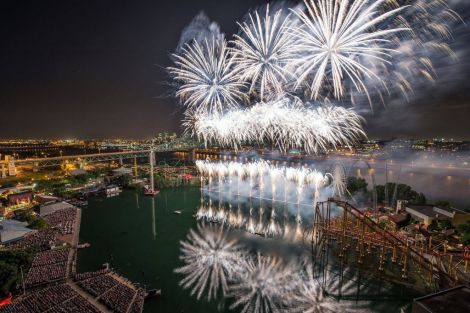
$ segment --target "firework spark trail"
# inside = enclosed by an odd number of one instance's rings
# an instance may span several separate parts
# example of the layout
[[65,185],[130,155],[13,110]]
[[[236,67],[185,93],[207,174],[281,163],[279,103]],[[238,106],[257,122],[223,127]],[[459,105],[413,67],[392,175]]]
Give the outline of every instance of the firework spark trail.
[[343,197],[346,192],[347,187],[346,182],[346,175],[345,171],[344,166],[338,163],[334,165],[332,176],[332,184],[334,191],[334,195],[339,197]]
[[368,59],[385,63],[390,62],[392,49],[388,47],[390,39],[397,32],[410,31],[405,27],[393,27],[384,21],[397,16],[405,7],[401,7],[381,13],[387,0],[304,0],[307,11],[294,10],[294,14],[302,21],[302,26],[293,28],[295,40],[295,49],[297,57],[294,61],[295,72],[297,77],[296,87],[308,82],[310,98],[318,99],[323,88],[327,82],[332,81],[334,96],[337,100],[345,96],[344,79],[349,79],[358,91],[368,94],[368,89],[362,77],[373,78],[382,82],[382,79],[369,69],[366,64],[359,61]]
[[241,31],[241,35],[235,35],[234,46],[232,50],[234,55],[235,65],[242,81],[251,82],[249,91],[253,94],[259,94],[260,101],[266,100],[274,95],[283,93],[291,75],[287,70],[287,66],[292,60],[291,47],[293,43],[293,38],[289,32],[290,22],[289,14],[285,15],[281,9],[272,14],[268,4],[264,17],[260,17],[260,12],[256,11],[252,14],[249,14],[246,22],[238,23]]
[[226,233],[224,233],[222,228],[208,227],[203,228],[199,225],[197,231],[191,230],[186,241],[181,241],[181,260],[186,264],[174,271],[185,275],[180,284],[185,288],[191,288],[191,295],[197,294],[198,300],[207,288],[209,300],[216,297],[219,290],[226,294],[228,287],[227,282],[234,273],[238,271],[241,265],[240,260],[244,260],[241,256],[242,250],[235,240],[229,240]]
[[234,298],[234,302],[231,306],[230,309],[240,308],[240,313],[278,313],[283,312],[284,302],[293,289],[295,281],[291,278],[295,277],[295,267],[290,264],[285,264],[278,258],[258,255],[256,257],[248,260],[245,264],[245,268],[239,272],[235,280],[229,289],[229,296]]
[[[374,102],[380,102],[385,103],[391,96],[409,101],[411,96],[419,92],[421,87],[434,83],[442,66],[447,65],[456,60],[456,56],[449,45],[453,39],[453,30],[464,24],[459,15],[450,8],[446,0],[390,0],[386,4],[389,9],[395,9],[404,5],[408,5],[400,14],[399,19],[408,26],[413,32],[407,32],[405,36],[394,36],[390,41],[395,49],[391,53],[392,63],[376,62],[369,62],[368,68],[378,76],[383,78],[384,83],[378,84],[377,80],[365,78],[364,82],[368,87]],[[351,93],[351,101],[358,106],[362,103],[362,93]]]
[[239,102],[243,100],[246,96],[242,91],[244,84],[240,81],[237,73],[233,66],[233,60],[230,58],[225,40],[205,40],[202,44],[195,41],[185,47],[180,55],[173,55],[176,60],[175,66],[168,69],[170,74],[180,85],[176,95],[189,110],[195,112],[220,112],[228,108],[235,108],[239,106]]
[[[297,199],[296,203],[300,205],[300,193],[308,187],[315,190],[315,193],[332,184],[333,175],[329,174],[324,175],[316,170],[304,167],[297,168],[275,165],[263,160],[260,160],[248,163],[243,163],[231,161],[229,162],[213,162],[206,160],[197,160],[195,163],[201,175],[207,178],[208,181],[212,181],[214,177],[223,185],[235,180],[233,176],[226,176],[227,174],[236,176],[238,186],[243,181],[247,180],[250,188],[248,196],[251,198],[256,196],[253,191],[257,185],[260,189],[257,197],[261,199],[269,199],[263,197],[263,191],[266,191],[264,187],[264,181],[270,182],[271,188],[270,192],[272,193],[270,199],[274,202],[277,186],[282,186],[284,197],[287,193],[288,183],[294,183],[297,187]],[[220,184],[218,187],[220,193],[224,189]],[[230,168],[237,168],[237,171],[231,171]],[[288,198],[284,198],[285,203]]]
[[219,114],[191,113],[186,114],[185,128],[194,136],[206,143],[219,143],[225,146],[237,149],[243,142],[270,142],[284,152],[296,148],[304,149],[307,153],[316,153],[332,146],[346,145],[366,136],[361,126],[362,118],[354,110],[329,105],[306,107],[298,101],[284,98],[280,100],[264,103],[259,103],[248,109],[230,111],[223,115]]
[[299,284],[297,285],[297,289],[289,300],[290,313],[329,313],[344,312],[357,311],[352,309],[349,307],[345,307],[339,302],[325,296],[323,290],[321,283],[317,280],[313,278],[313,272],[311,266],[306,266],[304,270],[300,272],[299,279]]
[[[232,162],[216,162],[197,160],[196,165],[202,176],[210,175],[219,181],[219,206],[219,210],[214,210],[211,206],[211,198],[209,198],[209,206],[202,204],[196,214],[196,218],[213,222],[227,223],[231,226],[239,228],[244,226],[250,233],[264,234],[271,237],[282,235],[287,238],[297,240],[302,239],[304,235],[300,206],[306,205],[300,201],[307,190],[313,190],[313,206],[321,198],[323,189],[333,184],[334,175],[328,174],[324,175],[318,171],[303,167],[296,168],[283,166],[277,166],[263,160],[248,163]],[[250,211],[248,218],[243,218],[239,209],[236,215],[230,210],[228,214],[220,207],[222,196],[221,191],[227,189],[225,184],[229,184],[227,196],[231,197],[230,182],[236,179],[239,186],[246,179],[246,184],[249,184],[249,193],[245,195],[249,197]],[[279,193],[284,195],[283,200],[277,200],[296,206],[296,224],[294,232],[290,234],[288,225],[284,225],[283,231],[276,220],[275,203],[275,194],[278,189],[284,189]],[[264,215],[265,211],[262,200],[271,200],[272,205],[268,223],[265,225]],[[260,202],[257,220],[254,216],[252,203],[253,198],[257,198]],[[287,202],[287,189],[296,191],[295,202]],[[264,184],[271,185],[271,190],[264,190]],[[271,192],[271,196],[263,196],[266,191]],[[203,181],[212,181],[211,177],[206,177]],[[241,195],[239,187],[238,192],[237,198]],[[253,192],[259,187],[259,193]]]

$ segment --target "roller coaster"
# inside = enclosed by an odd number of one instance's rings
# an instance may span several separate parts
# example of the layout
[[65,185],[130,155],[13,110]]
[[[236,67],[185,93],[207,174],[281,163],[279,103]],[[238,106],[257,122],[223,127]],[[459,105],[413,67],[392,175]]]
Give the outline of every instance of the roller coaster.
[[[470,282],[470,276],[466,273],[467,265],[470,259],[470,253],[466,252],[458,256],[460,261],[456,260],[457,256],[441,251],[425,240],[417,240],[395,231],[387,230],[371,217],[364,213],[347,202],[331,198],[326,201],[317,203],[316,207],[311,236],[314,258],[319,263],[324,262],[330,255],[334,255],[343,263],[361,268],[370,273],[374,273],[389,281],[411,287],[424,292],[436,291]],[[458,265],[464,262],[466,265],[464,270]]]

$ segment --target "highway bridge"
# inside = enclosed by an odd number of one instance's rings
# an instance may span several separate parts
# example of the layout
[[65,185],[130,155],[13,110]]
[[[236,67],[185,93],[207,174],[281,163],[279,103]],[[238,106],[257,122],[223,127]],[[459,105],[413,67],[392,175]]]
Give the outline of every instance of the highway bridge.
[[[37,158],[29,158],[14,160],[14,166],[31,165],[35,169],[48,167],[59,166],[67,162],[71,162],[80,164],[83,163],[93,163],[117,161],[121,162],[126,159],[148,158],[150,153],[152,150],[156,153],[173,152],[189,152],[199,147],[198,145],[193,142],[185,140],[177,140],[141,150],[97,153],[92,154],[70,155],[53,157]],[[8,162],[1,160],[0,163],[0,168],[4,167],[8,167]]]

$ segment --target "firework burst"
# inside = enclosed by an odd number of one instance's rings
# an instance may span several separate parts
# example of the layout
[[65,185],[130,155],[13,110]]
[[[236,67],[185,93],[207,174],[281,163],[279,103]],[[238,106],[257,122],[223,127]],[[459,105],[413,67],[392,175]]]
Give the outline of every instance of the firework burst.
[[207,288],[209,300],[216,297],[220,289],[224,294],[228,291],[227,282],[232,275],[239,269],[241,260],[244,260],[241,256],[242,250],[235,240],[228,239],[222,228],[198,226],[198,231],[191,230],[186,241],[181,242],[181,250],[182,254],[181,259],[185,265],[175,270],[175,272],[185,275],[184,279],[179,283],[185,288],[191,288],[191,295],[197,294],[198,300]]
[[368,89],[364,81],[364,77],[371,78],[381,81],[383,80],[369,69],[363,61],[368,59],[377,62],[388,63],[394,50],[389,48],[389,41],[395,33],[410,30],[405,27],[391,27],[386,21],[396,16],[404,7],[388,10],[381,14],[386,0],[305,0],[306,11],[294,10],[295,15],[302,21],[302,26],[293,28],[293,32],[295,39],[295,49],[298,56],[293,65],[296,69],[296,87],[310,80],[309,87],[310,98],[318,99],[326,83],[332,83],[335,98],[339,99],[345,97],[344,80],[349,79],[357,90],[368,94]]
[[235,301],[231,306],[232,309],[239,308],[241,313],[278,313],[283,312],[286,297],[291,291],[294,286],[292,278],[295,274],[295,270],[293,266],[287,265],[277,258],[262,256],[258,254],[257,257],[248,260],[245,264],[245,268],[240,272],[235,281],[230,287],[229,296],[233,297]]
[[241,90],[244,85],[239,79],[237,72],[233,67],[233,60],[229,56],[226,41],[221,39],[214,39],[210,40],[206,39],[201,43],[194,41],[186,46],[183,50],[182,54],[174,54],[175,62],[176,67],[169,67],[169,73],[180,85],[176,95],[188,109],[199,113],[204,112],[221,112],[227,109],[239,107],[239,102],[245,99],[245,95]]
[[250,93],[257,94],[262,101],[266,100],[274,95],[283,93],[290,77],[286,65],[293,60],[290,50],[293,43],[293,39],[289,32],[290,19],[288,14],[284,14],[282,10],[278,10],[272,15],[268,4],[264,17],[260,17],[260,13],[256,10],[253,14],[249,14],[246,22],[239,24],[241,31],[241,35],[235,35],[234,46],[233,50],[235,62],[240,74],[242,81],[251,82]]
[[341,107],[329,105],[315,106],[306,106],[296,100],[284,99],[267,103],[259,103],[248,109],[230,111],[223,115],[215,114],[207,114],[189,115],[184,124],[188,132],[192,134],[207,144],[216,143],[237,149],[243,142],[269,142],[284,152],[290,149],[299,148],[303,149],[309,153],[316,153],[331,147],[335,147],[342,144],[346,145],[365,136],[361,125],[362,119],[355,111]]

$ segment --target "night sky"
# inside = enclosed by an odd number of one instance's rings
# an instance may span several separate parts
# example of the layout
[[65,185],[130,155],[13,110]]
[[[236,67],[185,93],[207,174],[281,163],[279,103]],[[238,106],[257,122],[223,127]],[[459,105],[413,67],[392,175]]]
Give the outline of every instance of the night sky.
[[[170,64],[169,55],[176,47],[182,30],[201,9],[221,26],[222,31],[228,36],[237,31],[236,21],[241,19],[249,9],[266,2],[251,0],[183,0],[161,1],[43,0],[39,1],[5,0],[0,2],[0,138],[147,138],[160,131],[180,131],[180,115],[174,99],[168,96],[167,78],[164,68]],[[448,136],[470,139],[470,51],[470,26],[458,28],[453,46],[460,60],[451,66],[446,66],[439,72],[440,80],[428,90],[420,91],[409,104],[393,104],[367,115],[367,129],[370,137],[411,136],[415,137]],[[451,0],[466,21],[470,23],[468,0]]]

